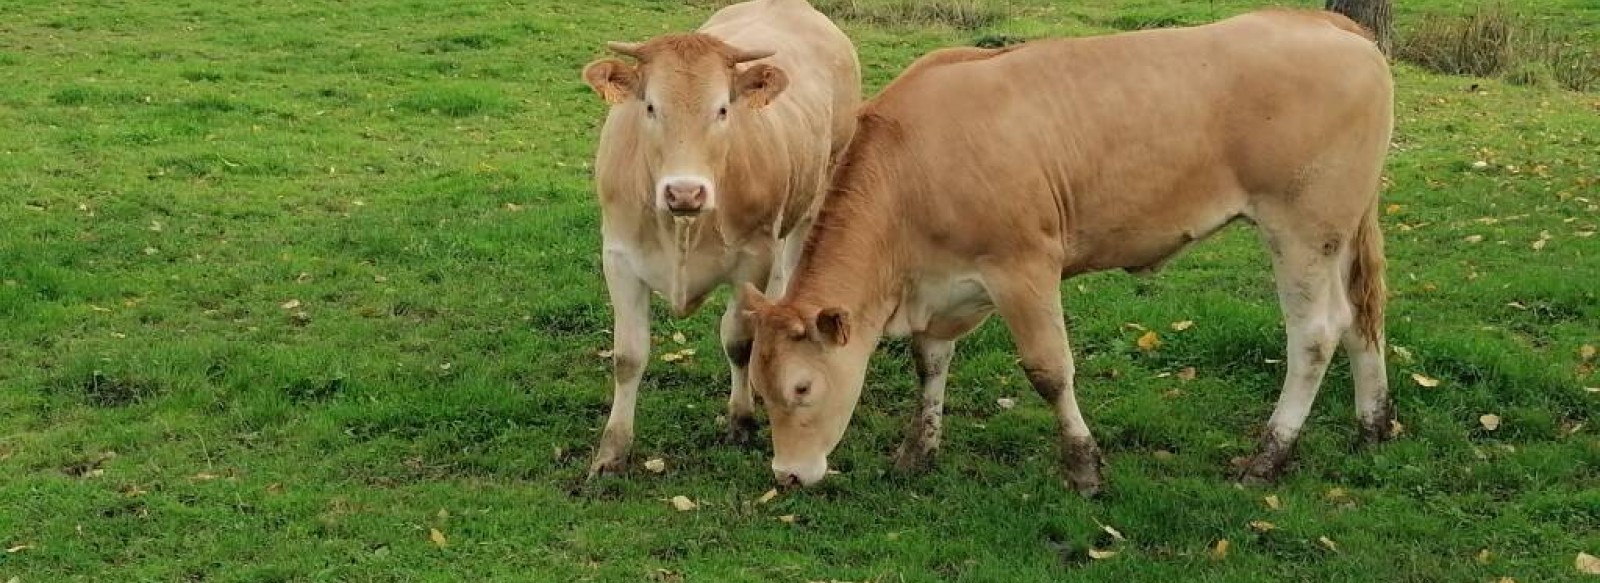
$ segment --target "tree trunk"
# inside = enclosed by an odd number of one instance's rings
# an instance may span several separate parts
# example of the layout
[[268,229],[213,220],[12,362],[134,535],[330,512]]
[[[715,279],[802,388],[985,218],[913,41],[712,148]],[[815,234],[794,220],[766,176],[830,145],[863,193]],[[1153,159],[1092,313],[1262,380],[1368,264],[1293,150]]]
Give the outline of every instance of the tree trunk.
[[1393,29],[1391,12],[1392,0],[1326,0],[1326,9],[1345,15],[1373,32],[1380,50],[1386,55],[1390,53],[1392,46]]

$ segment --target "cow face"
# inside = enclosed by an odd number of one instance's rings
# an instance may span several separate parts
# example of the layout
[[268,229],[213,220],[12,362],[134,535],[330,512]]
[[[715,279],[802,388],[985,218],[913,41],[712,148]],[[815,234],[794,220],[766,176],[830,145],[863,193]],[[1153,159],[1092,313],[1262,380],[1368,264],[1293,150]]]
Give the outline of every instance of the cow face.
[[873,344],[859,338],[851,342],[851,316],[841,308],[820,309],[771,304],[752,286],[745,284],[743,301],[754,332],[751,361],[748,370],[750,382],[762,399],[769,416],[773,441],[773,471],[780,484],[811,485],[823,479],[828,468],[827,458],[844,435],[861,392]]
[[584,68],[584,80],[612,106],[625,109],[630,123],[636,123],[642,160],[654,182],[654,207],[677,216],[695,216],[712,211],[718,206],[719,179],[726,167],[732,136],[787,87],[787,75],[779,68],[763,63],[742,67],[738,64],[772,56],[773,51],[747,51],[736,49],[707,34],[666,35],[642,44],[608,43],[610,50],[637,59],[636,66],[614,58],[597,60]]

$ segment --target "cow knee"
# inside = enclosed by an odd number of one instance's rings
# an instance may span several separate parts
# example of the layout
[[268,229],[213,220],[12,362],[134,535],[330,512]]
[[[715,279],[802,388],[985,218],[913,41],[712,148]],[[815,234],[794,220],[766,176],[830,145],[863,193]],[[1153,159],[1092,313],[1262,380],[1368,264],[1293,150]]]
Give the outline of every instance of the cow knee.
[[617,379],[629,379],[636,378],[642,375],[644,367],[644,358],[637,355],[618,352],[613,354],[613,360],[614,374]]
[[727,343],[723,345],[724,352],[732,365],[737,368],[746,368],[751,358],[752,350],[752,340],[748,339],[743,339]]

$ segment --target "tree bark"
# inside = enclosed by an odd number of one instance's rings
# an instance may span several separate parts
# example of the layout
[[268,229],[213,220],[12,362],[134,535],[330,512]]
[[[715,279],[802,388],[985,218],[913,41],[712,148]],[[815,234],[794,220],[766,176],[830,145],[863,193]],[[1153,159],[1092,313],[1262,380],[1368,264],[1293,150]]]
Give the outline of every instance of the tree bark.
[[1326,9],[1345,15],[1365,27],[1372,32],[1381,51],[1385,54],[1390,54],[1392,46],[1392,38],[1394,33],[1391,14],[1392,0],[1326,0]]

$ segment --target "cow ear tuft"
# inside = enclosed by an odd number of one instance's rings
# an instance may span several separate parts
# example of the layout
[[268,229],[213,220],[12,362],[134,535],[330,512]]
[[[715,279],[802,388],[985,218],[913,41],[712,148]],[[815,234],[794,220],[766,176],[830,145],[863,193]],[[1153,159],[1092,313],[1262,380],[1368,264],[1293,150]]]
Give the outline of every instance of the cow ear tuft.
[[622,103],[637,93],[639,77],[635,67],[615,58],[605,58],[593,62],[585,67],[582,74],[586,83],[592,88],[608,103],[614,105]]
[[744,100],[747,105],[754,109],[760,109],[769,104],[786,89],[789,81],[787,74],[780,68],[764,63],[758,63],[739,73],[735,81],[734,94],[736,99]]
[[851,330],[851,318],[847,309],[834,307],[820,310],[815,319],[814,327],[820,339],[838,346],[842,346],[848,343]]

